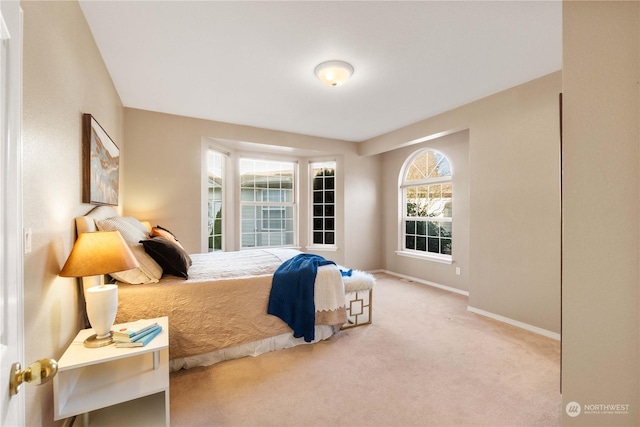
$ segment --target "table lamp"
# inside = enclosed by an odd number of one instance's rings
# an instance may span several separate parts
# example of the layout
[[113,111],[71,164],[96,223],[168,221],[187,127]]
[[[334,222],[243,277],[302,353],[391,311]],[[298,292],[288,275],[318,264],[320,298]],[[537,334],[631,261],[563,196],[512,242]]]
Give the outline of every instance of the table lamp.
[[121,235],[118,231],[98,231],[82,233],[79,235],[69,256],[59,275],[63,277],[73,277],[100,276],[99,285],[88,288],[85,292],[87,315],[92,328],[96,333],[85,340],[84,345],[91,348],[106,346],[113,342],[111,330],[116,316],[118,303],[117,285],[111,284],[105,285],[103,275],[132,269],[139,266],[138,262]]

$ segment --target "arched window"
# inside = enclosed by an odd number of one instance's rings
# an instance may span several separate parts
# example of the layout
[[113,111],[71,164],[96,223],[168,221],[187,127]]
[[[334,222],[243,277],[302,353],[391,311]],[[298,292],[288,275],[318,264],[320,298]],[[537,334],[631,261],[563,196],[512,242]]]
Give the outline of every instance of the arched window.
[[404,168],[401,182],[402,202],[402,239],[401,250],[411,252],[418,255],[427,255],[446,260],[451,260],[452,248],[452,173],[451,166],[447,158],[441,153],[427,149],[423,149],[413,154],[406,163]]

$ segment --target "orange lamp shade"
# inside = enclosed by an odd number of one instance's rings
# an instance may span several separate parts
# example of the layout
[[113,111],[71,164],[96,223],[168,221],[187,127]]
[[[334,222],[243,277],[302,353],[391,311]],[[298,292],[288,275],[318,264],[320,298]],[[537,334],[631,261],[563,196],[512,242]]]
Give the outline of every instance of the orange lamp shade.
[[80,277],[100,275],[129,270],[139,266],[138,262],[121,235],[118,231],[99,231],[91,232],[81,233],[75,243],[71,253],[68,258],[59,275],[63,277]]

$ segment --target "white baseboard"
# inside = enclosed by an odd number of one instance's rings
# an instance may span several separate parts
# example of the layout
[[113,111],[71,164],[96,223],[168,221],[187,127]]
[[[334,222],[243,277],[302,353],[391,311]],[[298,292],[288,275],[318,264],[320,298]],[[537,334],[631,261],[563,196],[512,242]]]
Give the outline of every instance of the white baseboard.
[[[468,311],[514,326],[560,341],[561,337],[560,334],[537,327],[509,318],[489,312],[471,306],[467,306]],[[384,273],[408,280],[445,290],[451,292],[469,297],[469,292],[421,279],[386,270],[382,270],[370,271],[370,273]]]
[[489,312],[471,306],[467,306],[467,310],[474,313],[505,323],[527,330],[531,332],[551,338],[559,341],[561,338],[560,334],[537,327],[506,317]]
[[445,290],[454,293],[460,294],[468,297],[469,295],[468,291],[466,291],[444,285],[429,281],[401,274],[386,270],[381,270],[378,272],[381,272],[411,281],[423,284]]

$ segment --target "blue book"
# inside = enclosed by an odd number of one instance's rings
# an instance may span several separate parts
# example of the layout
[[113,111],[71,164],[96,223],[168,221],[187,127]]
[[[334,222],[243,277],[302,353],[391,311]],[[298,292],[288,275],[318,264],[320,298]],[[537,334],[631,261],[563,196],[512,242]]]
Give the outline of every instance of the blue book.
[[162,328],[159,324],[157,327],[149,331],[145,334],[142,334],[138,336],[133,338],[131,342],[116,342],[116,347],[120,348],[141,347],[145,346],[149,342],[162,331]]
[[114,329],[112,334],[114,341],[122,341],[127,342],[131,341],[134,337],[144,335],[158,326],[157,322],[142,319],[128,324],[116,325],[115,329]]

